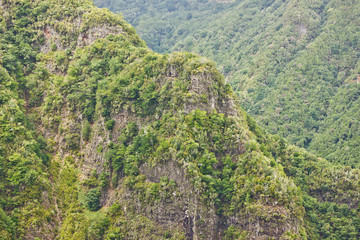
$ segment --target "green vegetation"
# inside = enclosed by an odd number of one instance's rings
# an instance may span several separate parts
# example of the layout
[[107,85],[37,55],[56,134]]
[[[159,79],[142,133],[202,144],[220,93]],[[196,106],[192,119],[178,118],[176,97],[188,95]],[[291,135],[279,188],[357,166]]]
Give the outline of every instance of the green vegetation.
[[[230,8],[236,4],[230,4],[218,3],[217,1],[197,0],[192,1],[184,0],[162,0],[148,1],[136,0],[132,1],[126,0],[110,0],[106,1],[102,0],[95,0],[94,2],[96,6],[103,8],[107,8],[114,12],[124,15],[125,19],[134,26],[141,35],[142,39],[146,41],[150,48],[157,52],[169,52],[172,47],[180,40],[182,40],[198,27],[211,20],[214,15],[221,12],[225,9]],[[195,23],[196,26],[192,27]],[[227,1],[231,3],[232,1]]]
[[358,206],[360,197],[359,170],[334,165],[286,142],[283,138],[271,136],[256,124],[255,120],[241,109],[231,88],[209,60],[190,53],[177,53],[162,55],[152,52],[120,16],[96,8],[87,1],[50,1],[26,0],[0,1],[0,106],[0,239],[184,239],[233,238],[318,239],[358,239],[360,230]]
[[85,202],[86,207],[90,210],[93,211],[99,210],[100,206],[100,193],[98,189],[92,189],[87,192]]
[[182,50],[195,52],[215,60],[223,74],[239,96],[241,104],[269,133],[281,135],[291,142],[325,158],[332,162],[354,167],[359,167],[359,99],[360,67],[359,58],[360,44],[359,40],[360,26],[358,14],[360,7],[359,1],[322,0],[310,1],[280,0],[254,0],[232,1],[228,3],[217,3],[213,1],[162,1],[94,0],[98,6],[106,7],[115,12],[121,12],[128,21],[133,24],[139,33],[152,49],[159,52],[167,52],[171,50]]

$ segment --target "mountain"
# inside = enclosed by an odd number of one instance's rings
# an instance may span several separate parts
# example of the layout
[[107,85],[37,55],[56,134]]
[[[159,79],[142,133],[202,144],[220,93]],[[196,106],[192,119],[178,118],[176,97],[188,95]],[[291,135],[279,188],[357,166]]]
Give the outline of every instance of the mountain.
[[150,48],[157,52],[170,52],[176,43],[180,42],[197,31],[205,26],[207,27],[217,14],[221,14],[234,7],[237,3],[231,0],[227,1],[220,1],[194,0],[190,1],[186,0],[160,0],[150,1],[136,0],[132,1],[124,0],[94,0],[95,5],[102,8],[107,8],[114,12],[122,14],[126,20],[132,24],[136,28],[140,35],[146,42]]
[[[124,14],[125,19],[129,20],[152,49],[162,52],[170,50],[184,50],[198,53],[215,60],[221,71],[240,97],[240,102],[244,109],[254,116],[259,124],[272,134],[279,134],[295,144],[336,163],[359,168],[360,132],[359,120],[360,70],[359,54],[360,50],[360,23],[359,19],[360,5],[359,1],[321,0],[312,1],[294,0],[284,0],[198,1],[141,1],[111,0],[106,2],[102,0],[95,0],[96,4]],[[174,5],[170,10],[165,6]]]
[[0,239],[245,239],[359,239],[360,219],[358,207],[360,195],[359,169],[334,165],[286,142],[283,138],[272,136],[256,124],[255,120],[239,106],[238,98],[211,61],[190,53],[175,53],[163,55],[151,51],[122,17],[107,10],[96,8],[91,1],[53,0],[0,0],[0,235]]

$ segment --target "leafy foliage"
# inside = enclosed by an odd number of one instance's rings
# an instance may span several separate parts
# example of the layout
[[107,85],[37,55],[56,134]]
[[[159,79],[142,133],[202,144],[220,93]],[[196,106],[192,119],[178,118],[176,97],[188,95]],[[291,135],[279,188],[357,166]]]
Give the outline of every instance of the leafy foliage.
[[[260,233],[253,226],[265,237],[290,239],[309,238],[358,238],[358,206],[359,192],[358,169],[335,166],[287,143],[284,139],[271,136],[258,126],[255,121],[239,107],[233,92],[211,61],[190,53],[177,53],[162,55],[152,52],[121,17],[94,7],[87,1],[43,1],[18,0],[14,1],[1,1],[0,70],[0,230],[2,238],[29,239],[131,239],[184,239],[196,234],[199,239],[206,239],[211,233],[215,236],[250,238]],[[178,7],[170,4],[166,10],[174,12]],[[195,234],[192,229],[203,229]],[[166,215],[161,212],[169,211],[170,218]],[[187,15],[188,21],[195,16]]]
[[88,209],[92,211],[95,211],[99,209],[100,207],[100,194],[101,196],[99,189],[92,189],[88,191],[85,198],[85,204]]

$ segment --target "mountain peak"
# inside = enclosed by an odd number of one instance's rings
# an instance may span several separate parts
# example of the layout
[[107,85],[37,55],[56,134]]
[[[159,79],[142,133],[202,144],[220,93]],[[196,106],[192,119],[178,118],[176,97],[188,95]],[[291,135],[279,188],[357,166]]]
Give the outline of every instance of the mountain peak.
[[[324,206],[331,203],[333,216],[357,214],[355,203],[359,197],[359,188],[356,178],[357,171],[333,165],[287,143],[284,139],[269,135],[239,106],[237,97],[211,61],[191,53],[174,53],[163,55],[151,51],[128,24],[121,17],[103,9],[97,9],[88,1],[1,1],[0,34],[1,59],[0,72],[0,234],[8,239],[133,239],[237,239],[297,239],[311,237],[313,225],[307,218],[313,215],[325,220]],[[351,186],[351,191],[345,192],[345,186]]]

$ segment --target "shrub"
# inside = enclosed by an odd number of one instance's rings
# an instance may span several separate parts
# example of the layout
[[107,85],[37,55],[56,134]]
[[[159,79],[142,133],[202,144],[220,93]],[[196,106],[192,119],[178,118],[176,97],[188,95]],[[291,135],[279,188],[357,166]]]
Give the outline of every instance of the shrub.
[[67,144],[67,148],[71,150],[76,150],[79,148],[80,136],[78,134],[72,133],[74,134],[69,134],[65,136],[66,144]]
[[90,139],[91,131],[91,127],[89,123],[87,121],[84,125],[83,129],[82,130],[82,134],[83,140],[88,141]]
[[106,129],[111,130],[113,129],[115,124],[115,120],[111,119],[107,121],[106,121],[105,125]]
[[95,211],[99,210],[101,206],[100,205],[100,198],[101,194],[99,190],[100,189],[94,188],[96,189],[91,189],[86,193],[85,200],[85,204],[86,208],[90,210],[91,211]]

